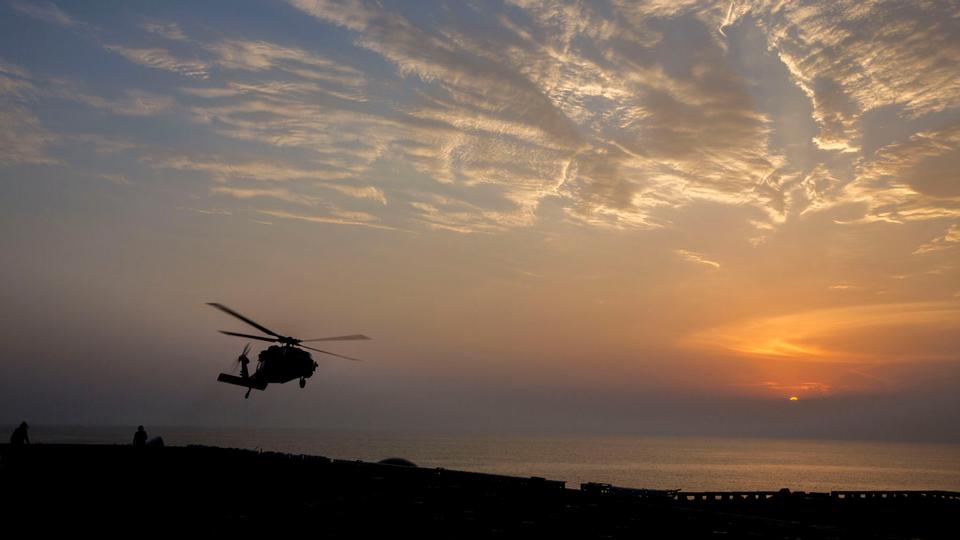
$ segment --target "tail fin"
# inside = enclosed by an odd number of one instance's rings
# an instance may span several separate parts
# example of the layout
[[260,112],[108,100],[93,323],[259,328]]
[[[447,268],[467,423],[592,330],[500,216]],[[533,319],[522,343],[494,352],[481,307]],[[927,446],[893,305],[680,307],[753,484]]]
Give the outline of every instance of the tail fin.
[[248,367],[247,367],[250,361],[247,355],[250,349],[250,344],[248,343],[244,348],[241,354],[238,358],[238,362],[241,366],[241,377],[245,379],[249,377]]

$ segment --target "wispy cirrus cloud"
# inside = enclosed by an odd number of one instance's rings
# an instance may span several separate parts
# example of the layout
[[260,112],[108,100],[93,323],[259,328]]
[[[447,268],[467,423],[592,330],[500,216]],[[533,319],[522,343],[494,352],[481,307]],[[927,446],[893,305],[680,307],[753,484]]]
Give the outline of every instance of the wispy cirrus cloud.
[[145,67],[177,73],[189,77],[204,79],[208,77],[209,65],[204,61],[197,59],[187,59],[181,58],[164,49],[155,47],[147,48],[130,47],[118,44],[105,45],[106,49],[119,55],[134,63]]
[[3,104],[0,113],[0,165],[14,165],[23,163],[44,164],[52,164],[61,161],[48,152],[48,146],[60,139],[57,135],[45,129],[37,117],[24,107],[15,105],[4,104],[0,97],[0,104]]
[[894,223],[960,218],[960,193],[954,181],[955,167],[960,161],[960,123],[954,123],[938,129],[914,134],[908,140],[891,144],[882,148],[870,159],[860,159],[856,165],[854,180],[845,186],[835,199],[835,203],[856,202],[866,206],[864,221],[884,221]]
[[325,183],[322,187],[333,190],[354,198],[365,199],[369,199],[377,202],[383,205],[387,205],[387,199],[382,189],[374,186],[357,186],[345,184]]
[[297,47],[285,46],[261,40],[256,41],[237,39],[229,39],[207,45],[208,50],[214,53],[217,65],[225,69],[257,71],[280,69],[303,78],[338,83],[347,86],[355,86],[363,83],[365,79],[361,72],[351,67]]
[[314,179],[318,177],[314,171],[274,161],[258,160],[234,161],[218,156],[199,156],[195,157],[180,155],[168,157],[149,157],[145,159],[151,167],[200,172],[208,174],[220,180],[243,179],[272,182],[280,182],[293,180]]
[[[475,36],[451,19],[449,30],[427,30],[402,16],[367,4],[354,5],[350,17],[343,17],[338,3],[293,3],[315,18],[359,32],[358,43],[394,64],[401,75],[413,75],[426,82],[439,83],[442,92],[432,92],[411,114],[448,125],[461,135],[438,147],[436,140],[421,141],[410,160],[431,175],[449,181],[504,184],[522,213],[545,197],[562,197],[571,201],[572,218],[600,225],[656,227],[655,209],[704,197],[742,202],[764,198],[746,190],[774,172],[783,162],[767,148],[769,129],[763,116],[750,108],[746,83],[723,69],[722,50],[707,39],[696,72],[672,77],[651,62],[638,65],[609,54],[603,59],[581,54],[575,40],[591,41],[608,50],[616,39],[649,43],[651,36],[615,20],[602,21],[602,15],[586,6],[556,9],[549,3],[524,5],[534,23],[520,23],[501,16],[502,30],[495,45],[489,37]],[[693,18],[684,25],[707,36],[711,30]],[[517,174],[525,168],[534,174]]]
[[121,97],[109,98],[87,93],[69,90],[68,93],[61,93],[60,97],[82,103],[93,108],[124,116],[155,116],[163,113],[173,108],[176,101],[168,95],[159,94],[138,90],[126,90]]
[[[410,219],[460,230],[484,230],[489,219],[506,228],[534,226],[543,201],[560,201],[565,220],[589,226],[622,229],[671,227],[671,213],[701,202],[755,209],[748,219],[761,231],[748,241],[759,247],[785,222],[823,212],[843,214],[835,221],[850,224],[957,219],[957,209],[948,174],[958,157],[953,124],[927,123],[925,129],[880,142],[877,152],[862,153],[866,114],[883,109],[913,122],[958,110],[960,100],[955,67],[956,21],[935,4],[846,3],[840,12],[815,4],[711,2],[612,2],[605,8],[592,3],[516,2],[491,10],[431,11],[425,19],[411,16],[402,4],[291,0],[292,11],[346,33],[349,42],[335,52],[275,36],[222,34],[213,40],[188,36],[179,20],[138,22],[152,37],[145,45],[109,39],[105,49],[143,67],[176,73],[193,82],[166,95],[132,88],[109,100],[84,92],[75,99],[99,110],[125,116],[159,116],[175,110],[186,113],[192,129],[262,147],[264,156],[278,149],[302,151],[295,167],[312,171],[299,177],[338,182],[346,188],[324,187],[350,198],[386,202],[392,186],[371,180],[376,163],[402,164],[443,186],[456,186],[461,208],[445,210],[429,201],[407,206]],[[794,86],[815,130],[807,141],[789,139],[790,123],[762,94],[779,92],[772,79]],[[54,25],[70,26],[77,21],[52,4],[22,7],[17,12]],[[220,181],[228,176],[223,167],[188,156],[175,170],[202,172]],[[763,71],[743,68],[748,48]],[[471,192],[497,193],[496,198],[471,196]]]
[[60,161],[50,153],[50,146],[60,139],[57,134],[45,128],[30,106],[41,90],[34,85],[28,72],[24,69],[0,59],[0,165],[33,164],[54,164]]
[[249,188],[226,186],[215,186],[211,188],[211,193],[226,195],[239,199],[252,199],[265,198],[300,204],[311,205],[316,205],[320,200],[312,196],[294,193],[288,189],[275,187],[271,188]]
[[719,269],[721,264],[708,258],[704,255],[700,253],[688,250],[681,250],[683,249],[674,251],[679,257],[687,261],[702,265],[714,269]]
[[32,18],[48,23],[64,27],[80,26],[81,22],[67,14],[55,4],[51,2],[41,1],[16,1],[9,4],[15,11]]
[[144,149],[143,145],[124,139],[96,134],[85,133],[83,134],[74,134],[70,135],[70,139],[82,145],[89,145],[95,153],[105,155],[113,155],[133,150]]
[[275,210],[260,210],[259,213],[276,218],[296,220],[314,223],[323,224],[346,225],[393,231],[399,231],[399,229],[378,223],[378,219],[369,213],[347,211],[331,208],[328,214],[311,214],[293,213],[285,211]]
[[152,21],[141,24],[141,27],[146,31],[172,41],[179,42],[189,42],[190,39],[183,30],[180,25],[174,22],[164,22]]
[[791,4],[761,3],[751,10],[767,33],[771,44],[814,105],[814,116],[822,130],[816,141],[821,148],[854,151],[858,149],[860,120],[864,112],[891,105],[903,106],[907,116],[930,114],[960,105],[960,87],[953,67],[960,61],[957,18],[945,15],[946,6],[932,3],[859,2],[845,1],[829,5],[800,2]]
[[943,236],[937,237],[917,248],[914,254],[922,254],[953,249],[960,247],[960,226],[956,225],[951,225],[945,232]]

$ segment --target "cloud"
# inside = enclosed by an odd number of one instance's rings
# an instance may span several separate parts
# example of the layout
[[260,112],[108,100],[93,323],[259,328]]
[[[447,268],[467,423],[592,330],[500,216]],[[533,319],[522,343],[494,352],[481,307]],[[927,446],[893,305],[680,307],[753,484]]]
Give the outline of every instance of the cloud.
[[[586,8],[555,14],[550,7],[532,7],[534,18],[543,28],[527,28],[502,16],[500,20],[510,31],[496,44],[451,21],[448,30],[433,30],[417,25],[401,15],[370,4],[352,4],[349,18],[342,4],[299,2],[293,4],[316,18],[360,32],[357,43],[385,57],[403,75],[412,75],[439,88],[410,110],[412,116],[449,126],[456,137],[413,129],[397,149],[409,149],[404,157],[419,169],[441,181],[469,184],[492,183],[506,187],[505,198],[518,203],[516,215],[528,214],[543,197],[567,197],[573,204],[572,218],[612,226],[654,226],[653,210],[669,204],[682,204],[702,196],[707,198],[756,199],[754,194],[737,195],[777,169],[779,159],[766,157],[767,121],[748,107],[746,84],[721,69],[720,49],[707,38],[700,70],[687,81],[677,81],[652,66],[637,66],[609,55],[604,61],[579,54],[573,44],[577,39],[604,40],[617,31],[627,35],[632,32]],[[688,24],[706,36],[710,29],[692,20]],[[550,35],[564,37],[552,43]]]
[[369,199],[376,201],[383,205],[387,205],[387,199],[382,189],[372,186],[360,186],[336,184],[324,184],[323,187],[334,190],[354,198]]
[[[329,190],[354,199],[368,199],[384,205],[388,203],[382,188],[329,182],[331,178],[340,179],[343,175],[319,169],[304,168],[277,161],[255,160],[233,160],[220,156],[192,156],[181,155],[168,157],[146,156],[141,158],[153,168],[195,172],[211,176],[218,183],[209,189],[212,195],[224,195],[243,200],[266,198],[304,206],[318,207],[322,206],[329,207],[328,197],[324,197],[321,190]],[[344,211],[336,210],[342,213],[326,218],[344,221],[375,221],[374,215],[363,213],[364,219],[346,219]],[[260,185],[251,186],[250,182],[255,182]]]
[[366,27],[370,20],[376,17],[376,13],[369,3],[362,0],[290,0],[291,5],[315,17],[326,20],[353,30],[362,30]]
[[[764,2],[611,2],[606,4],[521,1],[491,9],[461,6],[471,17],[448,10],[426,10],[424,17],[410,15],[409,6],[376,2],[296,0],[289,4],[318,25],[337,25],[350,42],[333,49],[297,41],[230,35],[208,41],[189,38],[177,21],[140,21],[142,29],[165,40],[162,47],[107,44],[106,49],[136,64],[194,79],[176,98],[156,91],[127,90],[110,99],[78,91],[73,100],[119,115],[157,116],[175,111],[189,115],[189,128],[240,142],[268,157],[280,150],[298,153],[297,165],[268,163],[272,158],[247,157],[231,170],[220,157],[156,158],[150,165],[206,173],[215,180],[276,178],[325,181],[342,195],[384,203],[399,186],[374,178],[376,166],[390,166],[436,183],[433,195],[455,192],[461,206],[449,207],[423,198],[397,206],[428,227],[486,232],[533,225],[544,200],[562,206],[561,219],[586,226],[618,229],[667,228],[679,210],[701,202],[742,208],[764,233],[748,240],[758,247],[792,219],[812,219],[815,212],[834,212],[836,222],[857,225],[956,218],[958,210],[952,172],[960,157],[953,123],[928,120],[960,109],[956,68],[956,24],[939,6],[846,1],[836,10],[817,5]],[[883,108],[924,127],[863,154],[866,114]],[[797,87],[795,102],[771,101],[765,94],[781,92],[773,81]],[[812,127],[794,130],[800,120]]]
[[184,76],[202,79],[207,78],[209,67],[206,62],[195,59],[182,59],[163,48],[139,48],[129,47],[117,44],[105,45],[106,49],[122,56],[131,62],[145,67],[177,73]]
[[259,210],[259,213],[279,218],[304,221],[314,223],[358,226],[376,229],[385,230],[398,231],[399,229],[377,223],[377,218],[373,215],[361,212],[357,212],[345,211],[334,208],[326,215],[300,214],[274,210]]
[[[404,114],[380,121],[386,147],[421,171],[443,182],[469,184],[494,184],[512,186],[525,193],[554,193],[564,162],[581,143],[571,124],[529,80],[506,64],[475,54],[477,50],[437,32],[432,32],[414,24],[399,14],[360,4],[349,17],[344,17],[335,4],[297,3],[297,7],[318,18],[365,32],[357,43],[383,56],[395,65],[400,75],[414,75],[426,84],[437,83],[440,92],[422,93]],[[511,200],[524,200],[526,196],[516,193]]]
[[226,69],[258,71],[280,68],[304,78],[340,83],[349,86],[361,84],[364,80],[363,75],[355,69],[299,48],[280,45],[272,42],[229,39],[206,46],[215,55],[217,64]]
[[17,2],[10,3],[11,7],[22,14],[35,19],[48,23],[64,27],[70,27],[80,25],[81,23],[64,12],[56,5],[50,2],[37,1],[25,2]]
[[27,109],[21,106],[8,104],[0,96],[0,165],[33,164],[52,164],[60,162],[48,153],[49,147],[60,139],[57,135],[46,130],[42,125],[38,118]]
[[317,164],[325,163],[333,176],[335,169],[343,177],[365,170],[371,161],[381,154],[388,142],[396,137],[396,121],[378,114],[368,114],[361,110],[351,110],[344,107],[342,98],[313,82],[278,80],[232,82],[223,87],[181,89],[187,94],[207,98],[213,102],[195,103],[191,110],[195,122],[210,125],[214,131],[226,137],[257,142],[276,147],[297,147],[314,150]]
[[182,156],[163,157],[150,157],[144,158],[151,167],[208,173],[219,180],[242,179],[272,182],[280,182],[294,180],[317,179],[317,172],[277,162],[260,160],[233,161],[217,156],[202,156],[198,157]]
[[77,85],[63,80],[35,79],[28,71],[0,60],[0,165],[35,164],[62,164],[62,160],[52,155],[53,147],[74,141],[92,145],[98,154],[113,154],[141,147],[130,141],[93,134],[63,134],[52,131],[44,126],[34,110],[42,100],[51,98],[71,101],[114,114],[128,116],[155,116],[173,108],[174,100],[167,96],[136,90],[129,90],[123,93],[123,97],[109,99],[88,93]]
[[123,93],[123,97],[117,98],[107,98],[87,93],[72,85],[66,85],[61,87],[52,94],[62,98],[82,103],[93,108],[119,115],[128,116],[155,116],[168,111],[175,106],[175,101],[169,96],[138,90],[128,90]]
[[908,117],[929,114],[960,106],[960,85],[957,81],[955,67],[960,60],[957,18],[949,15],[947,5],[935,3],[864,2],[845,0],[828,5],[824,4],[762,2],[751,10],[769,37],[770,45],[780,56],[800,86],[814,103],[814,115],[822,130],[817,140],[820,147],[854,151],[857,147],[859,121],[864,112],[893,104],[903,106]]
[[222,194],[241,199],[267,198],[300,204],[311,205],[315,205],[319,203],[320,199],[308,195],[296,194],[285,188],[244,188],[225,186],[216,186],[211,188],[211,192],[217,194]]
[[93,144],[97,153],[110,154],[141,147],[131,141],[91,134],[65,134],[55,133],[44,127],[34,110],[43,99],[55,99],[71,101],[114,114],[128,116],[154,116],[167,111],[175,105],[173,99],[167,96],[138,90],[126,90],[122,97],[109,99],[89,93],[82,86],[67,80],[36,78],[26,70],[0,59],[0,139],[0,164],[11,165],[22,163],[45,164],[60,164],[61,160],[51,155],[52,146],[71,141]]
[[33,83],[30,75],[26,70],[0,59],[0,165],[35,164],[54,164],[60,161],[50,155],[50,147],[60,140],[59,136],[45,128],[30,107],[35,98],[41,91]]
[[441,230],[463,234],[488,233],[505,230],[504,226],[484,217],[482,211],[473,205],[459,201],[439,198],[431,202],[414,201],[409,204],[417,212],[414,219],[427,225],[429,229]]
[[943,236],[935,238],[919,247],[913,252],[915,255],[947,250],[956,248],[960,243],[960,226],[956,225],[951,225],[945,232]]
[[819,397],[824,397],[833,393],[835,389],[833,385],[823,382],[813,382],[785,383],[777,381],[764,381],[760,383],[744,384],[738,386],[760,388],[767,390],[776,395],[785,396],[803,396],[804,398]]
[[855,284],[845,283],[838,283],[829,286],[829,289],[834,290],[845,290],[843,291],[857,289],[861,288],[861,286]]
[[175,209],[208,215],[232,215],[232,212],[220,209],[202,209],[187,207],[179,206]]
[[172,41],[183,42],[189,42],[190,40],[177,23],[169,22],[146,22],[140,26],[146,31]]
[[[565,6],[535,2],[518,3],[526,18],[506,12],[493,15],[498,25],[485,35],[453,18],[436,14],[432,26],[414,22],[399,11],[373,2],[309,2],[290,2],[297,9],[325,23],[341,26],[356,33],[355,44],[377,54],[395,67],[398,80],[382,73],[374,76],[302,48],[260,40],[227,39],[204,46],[214,56],[210,64],[256,74],[255,80],[233,80],[220,87],[183,89],[187,93],[217,101],[193,107],[194,117],[224,136],[281,147],[337,148],[337,153],[318,156],[317,162],[329,168],[328,178],[361,178],[378,158],[403,162],[440,183],[468,186],[496,185],[512,211],[495,210],[517,227],[535,223],[536,208],[545,197],[563,199],[567,216],[575,222],[614,228],[663,227],[663,213],[699,200],[756,207],[767,215],[767,224],[782,224],[792,216],[858,201],[851,175],[825,163],[792,163],[773,146],[773,120],[758,109],[749,80],[730,67],[729,49],[715,29],[753,23],[766,31],[770,53],[808,96],[821,131],[815,142],[822,148],[856,151],[863,105],[850,93],[849,81],[814,71],[801,54],[805,49],[784,36],[802,14],[791,9],[777,11],[767,4],[716,6],[694,2],[638,5],[617,3],[608,13],[587,5]],[[494,209],[478,207],[452,213],[461,222],[442,225],[470,229]],[[402,105],[371,91],[386,84],[406,84],[415,90]],[[673,35],[688,36],[683,43],[671,43]],[[821,27],[821,12],[808,13]],[[867,38],[844,26],[855,39]]]
[[715,269],[719,269],[721,265],[719,263],[707,258],[702,254],[693,251],[685,250],[675,250],[674,252],[683,259],[692,262],[706,266]]
[[103,173],[96,175],[96,177],[105,181],[119,185],[130,185],[131,183],[124,174],[107,173]]
[[828,362],[875,363],[926,361],[960,361],[960,356],[944,346],[941,338],[931,340],[929,336],[960,335],[960,306],[955,302],[919,302],[855,306],[811,311],[752,319],[701,331],[688,336],[684,341],[684,346],[750,357]]
[[953,166],[960,165],[960,122],[937,129],[916,133],[906,141],[892,144],[878,150],[873,158],[859,161],[856,167],[856,179],[845,187],[839,202],[857,201],[867,206],[867,219],[871,220],[898,223],[960,217],[960,193],[942,192],[951,189],[946,185],[953,176],[939,167],[937,172],[943,172],[947,176],[918,175],[917,170],[922,171],[926,165],[946,157],[950,159]]
[[132,150],[145,148],[139,144],[126,139],[111,137],[95,134],[75,134],[70,136],[70,139],[86,145],[91,145],[97,154],[110,155]]

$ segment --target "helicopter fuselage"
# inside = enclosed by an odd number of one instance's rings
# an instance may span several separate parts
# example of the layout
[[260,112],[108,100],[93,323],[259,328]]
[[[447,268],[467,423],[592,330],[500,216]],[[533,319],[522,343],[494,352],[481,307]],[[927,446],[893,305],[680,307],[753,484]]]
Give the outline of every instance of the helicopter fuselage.
[[218,381],[239,386],[246,387],[248,391],[245,397],[249,397],[250,389],[264,390],[269,383],[282,384],[299,378],[301,389],[305,384],[305,380],[313,375],[317,365],[309,353],[294,346],[284,345],[273,345],[259,353],[257,368],[251,376],[246,368],[249,361],[246,356],[246,349],[239,359],[242,366],[242,375],[238,376],[222,373],[218,377]]
[[273,345],[260,352],[258,358],[259,362],[256,370],[251,377],[266,383],[285,383],[295,379],[310,378],[316,370],[316,364],[311,355],[306,351],[297,347],[282,345]]

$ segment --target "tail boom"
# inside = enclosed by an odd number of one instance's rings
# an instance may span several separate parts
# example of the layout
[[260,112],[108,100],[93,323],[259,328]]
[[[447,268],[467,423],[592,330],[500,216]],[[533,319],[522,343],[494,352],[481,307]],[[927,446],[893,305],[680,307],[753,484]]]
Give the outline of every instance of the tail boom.
[[217,378],[218,381],[251,389],[265,390],[267,383],[248,377],[240,377],[233,375],[222,373]]

